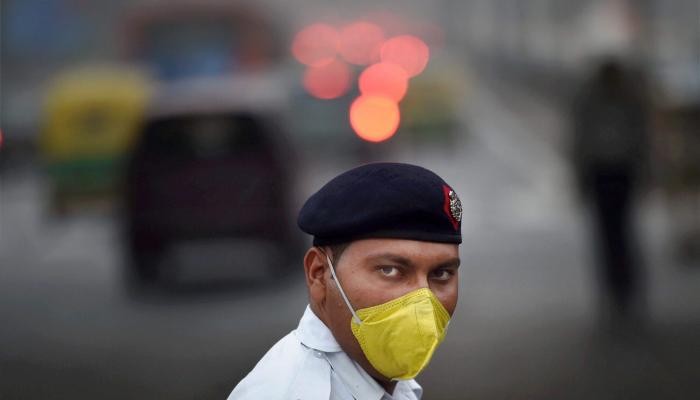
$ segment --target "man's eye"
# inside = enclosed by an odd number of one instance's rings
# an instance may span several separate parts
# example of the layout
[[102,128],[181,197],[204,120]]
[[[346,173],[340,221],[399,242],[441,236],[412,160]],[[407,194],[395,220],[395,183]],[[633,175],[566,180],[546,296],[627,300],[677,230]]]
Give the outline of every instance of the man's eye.
[[390,277],[394,277],[398,276],[400,271],[396,267],[390,266],[383,266],[385,267],[380,267],[379,270],[384,276]]
[[446,269],[440,269],[433,272],[433,278],[437,280],[449,280],[454,274],[454,272],[450,270]]

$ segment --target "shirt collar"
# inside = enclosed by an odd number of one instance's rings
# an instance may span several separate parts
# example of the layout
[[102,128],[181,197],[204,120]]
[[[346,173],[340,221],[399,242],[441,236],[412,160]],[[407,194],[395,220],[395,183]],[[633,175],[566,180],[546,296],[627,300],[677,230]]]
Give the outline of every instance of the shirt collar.
[[406,381],[402,381],[397,384],[397,390],[403,390],[407,394],[412,391],[417,399],[421,399],[423,392],[422,387],[413,379]]
[[393,394],[387,396],[384,389],[358,364],[343,352],[329,353],[326,357],[334,371],[343,382],[354,398],[359,399],[369,399],[373,400],[390,399],[409,399],[413,398],[420,399],[422,396],[422,388],[414,379],[398,381],[394,389]]
[[306,346],[313,349],[324,352],[338,352],[342,351],[340,345],[338,344],[329,328],[317,317],[308,304],[296,330],[296,337]]
[[[337,342],[329,328],[318,318],[308,305],[295,332],[297,337],[304,346],[326,353],[331,353],[325,356],[340,378],[356,398],[367,399],[381,399],[385,392],[383,388],[363,369],[345,353]],[[395,398],[405,398],[408,393],[413,392],[416,398],[420,399],[422,395],[422,387],[414,380],[399,381],[394,392]],[[405,395],[399,397],[399,392]]]

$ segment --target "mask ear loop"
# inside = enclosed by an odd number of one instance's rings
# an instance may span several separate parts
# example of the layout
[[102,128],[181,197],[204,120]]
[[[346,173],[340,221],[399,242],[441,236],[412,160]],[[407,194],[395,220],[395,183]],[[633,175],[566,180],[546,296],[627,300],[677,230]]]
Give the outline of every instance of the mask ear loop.
[[330,268],[331,273],[335,282],[344,301],[351,312],[354,320],[359,326],[362,322],[355,312],[349,301],[349,300],[341,286],[334,270],[334,267],[329,257],[324,251],[320,251],[325,255]]

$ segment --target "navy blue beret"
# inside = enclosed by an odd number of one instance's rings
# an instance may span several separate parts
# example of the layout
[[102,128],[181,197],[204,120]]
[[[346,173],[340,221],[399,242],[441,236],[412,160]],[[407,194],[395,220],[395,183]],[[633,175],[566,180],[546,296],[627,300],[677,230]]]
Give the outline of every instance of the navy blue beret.
[[370,238],[394,238],[445,243],[461,243],[461,226],[462,206],[454,190],[433,172],[415,165],[396,163],[374,163],[355,168],[335,177],[309,198],[303,206],[298,217],[298,224],[302,231],[314,236],[314,245],[329,245]]

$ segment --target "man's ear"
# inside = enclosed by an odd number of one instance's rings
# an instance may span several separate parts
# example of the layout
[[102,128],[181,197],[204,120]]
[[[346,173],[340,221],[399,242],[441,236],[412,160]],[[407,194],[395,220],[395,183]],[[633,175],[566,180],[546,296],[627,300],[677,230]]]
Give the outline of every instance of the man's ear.
[[311,247],[306,253],[304,259],[304,267],[307,287],[308,287],[310,299],[315,304],[320,305],[325,302],[326,292],[326,281],[325,277],[326,273],[326,255],[317,247]]

